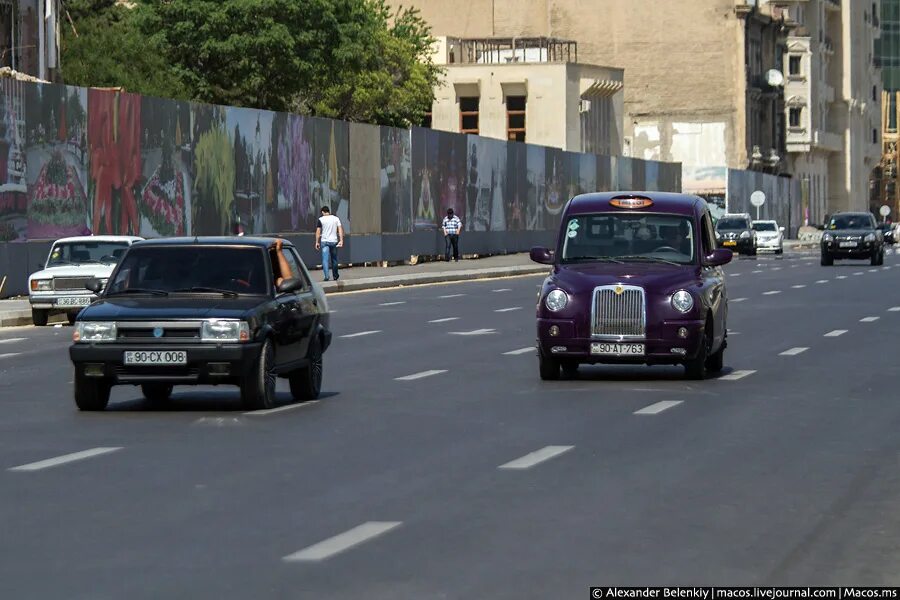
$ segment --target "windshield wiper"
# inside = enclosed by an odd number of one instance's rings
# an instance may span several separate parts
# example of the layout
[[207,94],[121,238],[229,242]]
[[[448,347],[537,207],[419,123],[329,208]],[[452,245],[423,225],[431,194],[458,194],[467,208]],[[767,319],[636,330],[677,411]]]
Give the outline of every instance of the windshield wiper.
[[239,294],[233,291],[219,288],[202,286],[193,286],[195,287],[177,289],[173,292],[186,292],[209,293],[219,293],[226,297],[237,297]]
[[626,255],[618,257],[627,260],[644,260],[654,262],[658,262],[667,264],[675,266],[683,266],[684,263],[680,263],[657,257],[648,256],[642,255]]
[[111,296],[129,294],[148,294],[156,296],[168,296],[169,292],[163,290],[144,288],[127,288],[119,291],[111,292],[106,294],[107,297]]
[[606,256],[576,256],[572,257],[565,257],[564,262],[585,260],[603,262],[611,262],[619,264],[623,264],[622,261],[612,257]]

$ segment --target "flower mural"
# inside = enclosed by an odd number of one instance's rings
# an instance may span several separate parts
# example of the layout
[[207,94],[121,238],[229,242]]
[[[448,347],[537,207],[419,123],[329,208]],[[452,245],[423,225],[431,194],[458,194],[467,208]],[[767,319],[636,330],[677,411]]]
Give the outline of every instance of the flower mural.
[[312,166],[312,154],[310,146],[304,138],[304,118],[295,116],[287,119],[287,125],[281,137],[278,152],[278,185],[280,194],[290,207],[291,221],[292,230],[299,230],[310,214],[310,178]]

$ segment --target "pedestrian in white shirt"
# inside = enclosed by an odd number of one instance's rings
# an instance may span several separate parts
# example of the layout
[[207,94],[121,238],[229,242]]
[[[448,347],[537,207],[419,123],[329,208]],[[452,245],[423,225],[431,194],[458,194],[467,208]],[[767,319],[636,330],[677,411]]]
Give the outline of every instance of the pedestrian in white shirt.
[[322,262],[325,281],[330,281],[332,274],[335,281],[339,280],[337,249],[343,247],[344,231],[340,220],[337,216],[331,215],[329,206],[322,206],[321,215],[317,224],[315,246],[317,250],[321,250]]
[[445,238],[445,257],[449,263],[451,256],[451,249],[452,247],[453,257],[457,263],[459,260],[459,237],[462,227],[462,223],[459,217],[455,216],[453,208],[447,209],[447,216],[443,219],[442,228]]

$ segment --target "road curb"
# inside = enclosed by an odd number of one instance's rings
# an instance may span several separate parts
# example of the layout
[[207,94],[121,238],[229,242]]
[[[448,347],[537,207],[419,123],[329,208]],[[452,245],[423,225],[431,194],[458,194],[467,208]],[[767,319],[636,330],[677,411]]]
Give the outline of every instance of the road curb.
[[[27,326],[33,324],[30,308],[25,310],[17,310],[0,312],[0,328],[8,327]],[[51,316],[48,323],[68,323],[67,316],[63,314]]]
[[487,279],[546,273],[550,268],[546,266],[529,265],[524,266],[501,267],[463,270],[447,272],[425,273],[363,278],[355,280],[319,283],[327,294],[392,288],[439,283]]

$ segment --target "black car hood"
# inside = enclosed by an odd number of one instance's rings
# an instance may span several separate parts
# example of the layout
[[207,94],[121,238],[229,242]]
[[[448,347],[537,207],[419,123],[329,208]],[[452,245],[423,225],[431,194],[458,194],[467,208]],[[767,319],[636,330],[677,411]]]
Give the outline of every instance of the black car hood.
[[81,320],[98,320],[133,321],[185,319],[224,318],[242,318],[250,311],[265,301],[265,297],[254,297],[248,296],[233,298],[222,298],[205,295],[203,296],[174,296],[170,297],[122,296],[99,300],[82,311],[79,316]]

